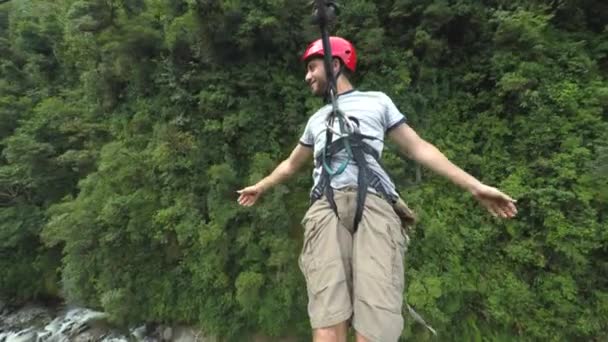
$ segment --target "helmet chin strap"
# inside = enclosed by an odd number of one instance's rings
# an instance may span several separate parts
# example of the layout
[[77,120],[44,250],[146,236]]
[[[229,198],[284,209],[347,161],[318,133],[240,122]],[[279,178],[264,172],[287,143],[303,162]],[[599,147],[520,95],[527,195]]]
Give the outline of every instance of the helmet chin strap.
[[[325,88],[323,92],[324,101],[328,103],[331,102],[330,87],[330,82],[326,80]],[[338,80],[343,71],[344,65],[340,62],[340,67],[335,75],[336,84],[336,94],[334,95],[338,96],[339,94],[337,93],[338,91],[337,86]]]

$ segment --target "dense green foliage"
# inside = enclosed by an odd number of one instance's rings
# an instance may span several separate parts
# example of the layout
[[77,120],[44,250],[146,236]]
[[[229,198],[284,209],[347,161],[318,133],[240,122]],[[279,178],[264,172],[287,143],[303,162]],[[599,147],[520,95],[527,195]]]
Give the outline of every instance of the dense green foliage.
[[[0,295],[13,300],[60,295],[70,301],[108,311],[117,322],[167,322],[197,324],[208,332],[234,338],[257,331],[270,335],[308,335],[304,282],[296,264],[301,242],[300,219],[306,209],[310,181],[309,169],[268,193],[256,208],[237,207],[235,190],[262,178],[293,148],[309,115],[322,103],[308,94],[298,56],[319,31],[309,25],[307,1],[265,0],[37,0],[3,2],[0,12]],[[345,3],[334,32],[355,41],[361,59],[355,81],[359,89],[386,91],[408,117],[411,125],[455,162],[485,182],[497,186],[519,199],[520,216],[510,223],[493,219],[467,194],[395,153],[393,145],[385,155],[386,164],[407,201],[420,213],[422,221],[415,233],[407,260],[407,299],[442,335],[441,340],[608,340],[608,4],[599,0],[532,1],[414,0],[373,1],[353,0]],[[403,338],[430,339],[428,332],[408,321]]]

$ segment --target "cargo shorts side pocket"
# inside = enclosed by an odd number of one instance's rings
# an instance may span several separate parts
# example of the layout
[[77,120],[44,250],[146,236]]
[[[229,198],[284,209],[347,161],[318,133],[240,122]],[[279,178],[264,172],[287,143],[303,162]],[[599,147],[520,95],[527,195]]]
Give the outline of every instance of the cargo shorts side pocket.
[[311,261],[310,259],[311,255],[311,235],[314,235],[315,229],[315,224],[314,220],[315,214],[318,210],[319,205],[321,201],[318,200],[310,206],[301,221],[301,225],[304,231],[303,234],[303,242],[301,252],[298,261],[298,263],[302,272],[306,277],[307,272],[306,271]]
[[393,242],[392,247],[393,251],[392,256],[392,265],[391,280],[393,285],[398,289],[403,290],[405,283],[405,276],[404,259],[409,239],[404,229],[400,226],[398,227],[391,227],[391,234]]
[[310,285],[310,270],[315,268],[314,255],[312,249],[313,238],[316,234],[317,226],[314,221],[309,216],[308,212],[302,221],[304,229],[303,243],[301,252],[299,257],[298,262],[300,269],[306,280],[307,289]]

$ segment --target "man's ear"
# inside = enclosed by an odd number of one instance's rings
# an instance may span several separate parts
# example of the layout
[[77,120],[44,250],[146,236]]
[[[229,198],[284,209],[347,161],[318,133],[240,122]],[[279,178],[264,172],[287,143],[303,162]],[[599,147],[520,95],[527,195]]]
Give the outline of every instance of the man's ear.
[[340,71],[341,67],[341,63],[340,59],[336,58],[333,58],[332,62],[332,66],[333,68],[334,74],[336,74]]

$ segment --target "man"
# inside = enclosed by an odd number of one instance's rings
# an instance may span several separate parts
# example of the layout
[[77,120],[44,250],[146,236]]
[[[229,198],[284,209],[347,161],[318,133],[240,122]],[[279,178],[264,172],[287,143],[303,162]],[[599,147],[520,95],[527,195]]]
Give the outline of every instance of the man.
[[[403,257],[408,239],[392,204],[398,196],[394,185],[377,160],[382,150],[384,137],[388,135],[409,157],[468,191],[495,216],[509,218],[516,216],[515,201],[498,189],[485,185],[453,164],[435,147],[418,136],[388,96],[380,92],[362,92],[354,89],[347,76],[356,70],[356,51],[351,43],[339,37],[330,37],[333,61],[333,71],[337,78],[337,106],[357,129],[348,148],[344,138],[340,146],[335,142],[341,139],[339,121],[328,122],[328,116],[332,111],[331,104],[325,105],[310,118],[299,143],[288,157],[271,174],[254,185],[239,190],[238,204],[251,207],[266,190],[290,177],[315,154],[315,167],[313,173],[314,185],[311,194],[312,204],[302,222],[304,226],[304,242],[299,264],[306,279],[309,301],[308,310],[315,341],[346,341],[349,321],[355,329],[357,342],[370,341],[397,341],[403,328],[402,308],[404,283]],[[323,47],[320,39],[309,45],[302,58],[306,64],[306,81],[314,95],[327,97],[328,83],[323,61]],[[328,133],[327,127],[334,127]],[[367,188],[362,191],[360,184]]]

